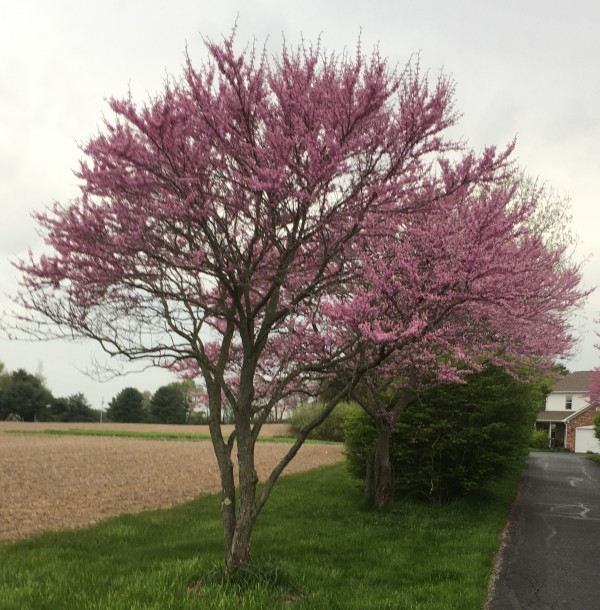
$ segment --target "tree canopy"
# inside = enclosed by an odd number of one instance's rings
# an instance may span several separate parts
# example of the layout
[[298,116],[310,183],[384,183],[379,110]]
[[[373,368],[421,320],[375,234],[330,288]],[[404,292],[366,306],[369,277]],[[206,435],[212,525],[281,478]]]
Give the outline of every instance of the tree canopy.
[[170,424],[185,424],[187,411],[186,406],[185,397],[179,387],[169,385],[158,388],[152,397],[150,404],[150,410],[153,420],[161,423]]
[[144,400],[141,392],[135,388],[131,387],[127,387],[118,393],[110,402],[106,414],[109,419],[114,422],[133,423],[144,422],[144,417],[143,404]]
[[58,398],[54,400],[51,406],[51,416],[54,421],[71,422],[97,422],[99,419],[99,413],[93,410],[87,398],[81,393],[77,393],[65,398]]
[[51,418],[50,408],[54,399],[51,392],[47,389],[38,376],[29,373],[23,369],[19,369],[8,375],[4,375],[0,390],[0,420],[4,420],[11,414],[16,414],[25,421],[44,421]]

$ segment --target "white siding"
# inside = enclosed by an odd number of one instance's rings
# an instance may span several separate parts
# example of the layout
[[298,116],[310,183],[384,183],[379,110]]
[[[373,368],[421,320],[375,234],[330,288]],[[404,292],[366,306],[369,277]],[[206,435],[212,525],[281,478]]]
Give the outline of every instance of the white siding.
[[567,396],[572,396],[572,407],[571,411],[575,411],[585,407],[588,405],[584,397],[584,393],[553,393],[549,394],[546,400],[546,411],[565,411],[566,400]]

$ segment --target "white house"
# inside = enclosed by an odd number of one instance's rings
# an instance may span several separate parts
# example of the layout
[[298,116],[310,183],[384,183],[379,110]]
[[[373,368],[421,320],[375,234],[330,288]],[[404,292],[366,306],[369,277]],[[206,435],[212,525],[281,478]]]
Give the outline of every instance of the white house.
[[546,410],[537,414],[536,429],[548,431],[550,445],[556,447],[563,447],[576,452],[591,452],[600,453],[600,441],[595,437],[592,423],[597,410],[600,406],[590,404],[587,395],[592,371],[578,371],[565,376],[556,382],[546,400]]
[[577,411],[588,406],[589,402],[585,399],[587,394],[592,371],[579,371],[567,375],[555,383],[551,392],[546,399],[546,411]]

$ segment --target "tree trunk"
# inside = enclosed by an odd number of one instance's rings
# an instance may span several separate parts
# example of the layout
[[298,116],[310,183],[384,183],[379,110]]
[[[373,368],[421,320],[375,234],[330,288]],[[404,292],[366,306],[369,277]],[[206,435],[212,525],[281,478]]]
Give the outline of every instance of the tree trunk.
[[225,566],[229,565],[232,560],[232,552],[236,529],[236,490],[233,464],[229,447],[222,435],[220,419],[221,419],[221,410],[220,395],[215,392],[211,392],[212,387],[208,386],[210,411],[209,427],[213,446],[219,469],[221,485],[221,503],[220,510],[224,536],[224,544]]
[[367,463],[365,479],[365,498],[368,503],[372,503],[374,498],[375,483],[374,478],[375,449],[375,448],[375,446],[369,456]]
[[221,505],[220,509],[224,535],[225,559],[226,566],[228,563],[235,535],[236,527],[236,498],[235,481],[233,467],[230,457],[225,444],[222,441],[213,443],[216,447],[218,443],[217,459],[219,466],[222,491],[221,494]]
[[390,454],[392,429],[387,421],[380,419],[376,420],[377,437],[373,461],[372,473],[373,485],[373,504],[375,508],[379,510],[388,506],[392,499],[393,481]]
[[255,499],[256,484],[258,480],[253,466],[254,475],[247,476],[242,474],[243,469],[240,463],[240,481],[236,501],[232,503],[228,502],[228,498],[224,498],[221,507],[221,512],[224,529],[225,557],[225,571],[227,575],[231,575],[241,566],[250,564],[251,558],[251,541],[253,529],[256,520]]
[[226,548],[225,562],[227,575],[233,573],[241,566],[248,565],[251,560],[251,538],[257,514],[256,507],[256,489],[258,478],[255,468],[254,455],[254,440],[251,433],[250,420],[236,423],[239,475],[239,482],[237,500],[237,513],[235,517],[235,527],[230,543]]
[[251,561],[251,540],[254,521],[247,518],[238,517],[235,530],[230,547],[226,550],[225,565],[226,574],[230,575],[243,566],[249,565]]

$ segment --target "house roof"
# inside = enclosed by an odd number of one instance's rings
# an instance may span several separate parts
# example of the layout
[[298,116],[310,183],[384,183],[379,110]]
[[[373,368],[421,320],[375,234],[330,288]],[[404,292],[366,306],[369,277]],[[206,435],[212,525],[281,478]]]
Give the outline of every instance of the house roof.
[[536,420],[540,422],[561,422],[574,413],[571,411],[543,411],[538,414]]
[[567,375],[556,382],[552,388],[552,392],[587,392],[593,371],[577,371]]
[[580,409],[559,411],[543,411],[539,413],[536,418],[536,421],[541,422],[568,422],[582,414],[591,408],[593,405],[588,405]]

